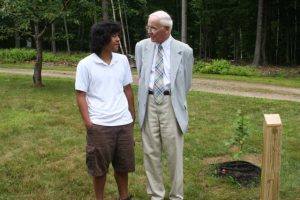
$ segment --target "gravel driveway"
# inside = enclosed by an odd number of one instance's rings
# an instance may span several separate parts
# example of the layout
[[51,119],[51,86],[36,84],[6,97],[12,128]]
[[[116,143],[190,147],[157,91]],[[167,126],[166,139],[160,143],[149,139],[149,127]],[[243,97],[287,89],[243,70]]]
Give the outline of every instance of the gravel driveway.
[[[197,91],[202,91],[214,93],[229,94],[231,95],[242,96],[261,98],[293,101],[300,102],[300,88],[293,88],[287,87],[275,86],[264,84],[248,83],[236,81],[218,80],[199,78],[193,79],[192,84],[192,90]],[[75,72],[66,71],[42,70],[42,76],[53,77],[60,77],[75,78]],[[34,70],[22,69],[0,68],[0,73],[4,73],[23,74],[32,75]],[[134,83],[137,84],[137,78],[138,77],[134,76]]]

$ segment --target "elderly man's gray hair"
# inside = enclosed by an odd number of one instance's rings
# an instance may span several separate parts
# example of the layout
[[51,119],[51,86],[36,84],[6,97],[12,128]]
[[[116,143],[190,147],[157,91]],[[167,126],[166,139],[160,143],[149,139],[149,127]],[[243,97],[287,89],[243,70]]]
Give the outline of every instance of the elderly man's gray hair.
[[149,17],[152,16],[158,17],[160,20],[160,25],[165,26],[170,28],[171,31],[173,24],[173,22],[170,16],[167,12],[160,10],[159,11],[153,12],[153,13],[149,15]]

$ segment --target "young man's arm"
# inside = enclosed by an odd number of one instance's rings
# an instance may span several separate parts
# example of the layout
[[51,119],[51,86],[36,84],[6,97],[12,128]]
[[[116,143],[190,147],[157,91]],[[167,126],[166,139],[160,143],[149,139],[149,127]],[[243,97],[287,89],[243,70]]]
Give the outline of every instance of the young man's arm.
[[79,111],[80,113],[86,128],[90,128],[92,125],[92,121],[91,123],[90,118],[88,112],[88,106],[86,100],[86,93],[82,91],[76,90],[76,96],[77,104],[79,108]]
[[132,89],[131,84],[127,84],[129,85],[124,86],[124,92],[127,99],[128,103],[129,110],[132,116],[134,122],[135,120],[135,114],[134,101],[134,97]]

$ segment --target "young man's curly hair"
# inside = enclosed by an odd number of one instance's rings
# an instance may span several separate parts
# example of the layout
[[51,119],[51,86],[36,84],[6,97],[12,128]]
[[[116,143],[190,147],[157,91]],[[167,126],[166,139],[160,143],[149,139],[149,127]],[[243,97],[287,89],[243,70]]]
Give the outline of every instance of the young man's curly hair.
[[105,21],[104,22],[100,22],[93,25],[91,29],[91,52],[94,53],[98,54],[102,52],[103,48],[108,44],[109,44],[111,40],[111,36],[115,34],[120,33],[121,29],[121,25],[117,22],[113,22]]

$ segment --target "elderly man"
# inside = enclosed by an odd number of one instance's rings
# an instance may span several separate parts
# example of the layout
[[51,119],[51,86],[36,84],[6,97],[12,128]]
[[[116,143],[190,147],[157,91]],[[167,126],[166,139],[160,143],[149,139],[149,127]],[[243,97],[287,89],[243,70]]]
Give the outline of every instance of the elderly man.
[[162,149],[165,149],[168,171],[171,183],[169,196],[170,200],[183,199],[183,133],[187,133],[188,121],[188,117],[186,97],[187,93],[191,86],[193,59],[193,50],[186,44],[174,39],[171,35],[172,26],[173,22],[169,14],[163,11],[157,11],[149,15],[148,22],[146,29],[150,38],[137,42],[135,50],[136,62],[139,78],[138,101],[139,124],[142,131],[142,138],[144,158],[144,166],[148,182],[147,191],[152,200],[163,200],[165,195],[165,191],[163,183],[162,164]]

